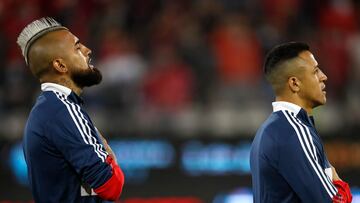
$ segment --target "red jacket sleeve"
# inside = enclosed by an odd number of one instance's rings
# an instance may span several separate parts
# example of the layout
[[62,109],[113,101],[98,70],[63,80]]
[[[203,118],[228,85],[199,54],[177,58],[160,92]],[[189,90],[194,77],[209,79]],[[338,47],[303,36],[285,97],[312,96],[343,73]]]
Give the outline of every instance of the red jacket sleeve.
[[101,198],[105,200],[115,201],[116,200],[120,197],[124,183],[124,175],[121,169],[111,157],[112,156],[108,156],[106,160],[106,161],[112,168],[112,176],[102,185],[97,188],[94,189],[95,193]]

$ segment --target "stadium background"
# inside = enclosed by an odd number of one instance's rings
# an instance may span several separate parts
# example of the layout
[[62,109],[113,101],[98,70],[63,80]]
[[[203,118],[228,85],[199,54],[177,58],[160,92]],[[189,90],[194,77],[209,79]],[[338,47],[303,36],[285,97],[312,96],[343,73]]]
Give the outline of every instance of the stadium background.
[[[262,66],[264,55],[271,47],[279,43],[294,40],[307,42],[318,59],[320,65],[329,78],[327,84],[328,104],[315,110],[315,118],[329,158],[343,179],[349,182],[354,193],[360,194],[360,144],[359,140],[360,118],[360,3],[349,0],[150,0],[0,0],[0,203],[31,202],[32,198],[27,184],[26,173],[21,147],[22,130],[28,114],[40,90],[39,85],[26,67],[16,44],[16,39],[21,29],[34,19],[44,16],[51,16],[69,28],[86,45],[92,49],[94,61],[105,77],[100,86],[84,90],[85,106],[97,126],[109,140],[128,179],[120,203],[145,203],[176,202],[187,203],[218,203],[251,202],[251,181],[249,167],[249,148],[256,129],[271,111],[272,92],[262,76]],[[354,202],[360,202],[359,196],[355,196]]]

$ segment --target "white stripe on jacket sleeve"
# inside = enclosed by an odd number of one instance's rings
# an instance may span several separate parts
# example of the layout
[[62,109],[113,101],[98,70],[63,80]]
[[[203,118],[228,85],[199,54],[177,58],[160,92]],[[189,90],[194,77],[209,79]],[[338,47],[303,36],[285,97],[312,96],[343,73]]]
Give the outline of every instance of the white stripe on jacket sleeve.
[[[94,149],[94,151],[97,155],[102,161],[103,162],[105,162],[106,156],[106,154],[105,153],[100,151],[97,146],[96,143],[94,143],[91,137],[91,135],[87,134],[84,128],[85,128],[84,126],[80,121],[81,117],[80,117],[74,113],[73,108],[72,110],[71,106],[65,98],[66,97],[58,92],[54,92],[59,99],[66,107],[69,113],[79,132],[83,139],[86,144],[90,144]],[[79,123],[78,121],[77,119],[79,119]]]
[[306,146],[304,145],[309,143],[308,140],[305,144],[303,140],[307,140],[306,135],[299,132],[298,128],[300,128],[301,130],[300,124],[296,123],[295,119],[292,117],[288,111],[282,111],[288,121],[295,131],[297,135],[298,139],[305,154],[305,155],[316,174],[320,180],[323,186],[330,197],[330,198],[334,198],[333,197],[337,192],[338,191],[334,190],[333,185],[329,180],[330,179],[326,178],[327,176],[321,168],[320,166],[311,155],[311,148],[310,146]]

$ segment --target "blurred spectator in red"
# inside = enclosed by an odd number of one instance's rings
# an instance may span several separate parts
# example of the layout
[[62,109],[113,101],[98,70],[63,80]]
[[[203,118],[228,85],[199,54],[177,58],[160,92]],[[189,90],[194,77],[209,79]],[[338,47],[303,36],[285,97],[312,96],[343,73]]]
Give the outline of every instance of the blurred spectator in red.
[[[261,41],[261,45],[264,49],[264,54],[268,52],[271,48],[277,44],[282,43],[286,41],[295,41],[294,35],[303,36],[306,31],[306,27],[309,23],[308,18],[312,19],[311,15],[308,10],[305,14],[301,14],[302,9],[304,5],[303,0],[259,0],[260,3],[259,10],[255,11],[257,13],[252,17],[260,21],[260,26],[256,27],[258,35]],[[314,3],[311,3],[312,6],[315,6]]]
[[297,14],[299,9],[302,2],[302,0],[262,0],[262,3],[265,14],[264,17],[266,18],[265,20],[280,30],[286,30],[288,24],[291,17]]
[[81,39],[83,43],[87,42],[91,36],[92,32],[89,32],[89,23],[93,21],[93,18],[95,14],[95,10],[97,12],[101,11],[102,7],[104,3],[103,1],[91,0],[54,0],[50,1],[46,0],[38,0],[42,1],[40,5],[44,16],[51,16],[63,24],[67,25],[68,28]]
[[182,28],[181,29],[181,24],[183,20],[185,10],[183,6],[180,2],[174,1],[166,1],[163,9],[154,19],[151,27],[150,34],[150,46],[166,45],[175,45],[178,39],[178,34]]
[[[360,122],[360,110],[359,106],[360,102],[360,93],[359,89],[360,85],[360,32],[356,31],[350,38],[347,44],[347,46],[350,56],[350,69],[348,73],[348,78],[345,91],[346,93],[346,104],[344,105],[345,109],[344,118],[345,116],[345,129],[355,132],[360,130],[359,120]],[[358,2],[354,12],[356,16],[357,21],[357,25],[359,25],[360,21],[359,22],[360,16],[360,2]],[[352,134],[354,133],[349,133]]]
[[2,77],[1,83],[3,90],[1,90],[0,95],[6,95],[1,99],[1,103],[3,103],[5,109],[10,112],[14,110],[20,111],[31,103],[28,101],[32,101],[32,95],[34,88],[34,80],[29,79],[28,74],[32,74],[25,68],[25,64],[19,48],[16,44],[17,37],[19,33],[23,28],[23,27],[34,19],[40,17],[41,11],[38,5],[39,0],[20,1],[21,0],[3,0],[0,4],[5,7],[1,9],[0,22],[1,31],[0,36],[4,38],[4,45],[0,41],[1,49],[5,50],[4,54],[0,52],[1,57],[4,57],[1,63],[1,69]]
[[360,33],[359,33],[351,39],[349,46],[351,53],[351,65],[352,69],[349,72],[349,77],[345,92],[346,94],[346,100],[345,111],[344,116],[346,120],[345,124],[347,129],[360,130],[360,124],[359,126],[360,116],[360,110],[359,106],[360,102],[360,93],[359,89],[360,85]]
[[320,33],[319,40],[319,62],[321,67],[322,67],[329,78],[328,82],[329,86],[328,90],[337,98],[343,94],[350,68],[350,60],[347,45],[350,36],[354,34],[357,28],[356,16],[352,6],[351,1],[347,0],[341,1],[330,1],[329,5],[324,7],[319,13],[319,24],[320,28],[319,33]]
[[249,19],[239,14],[227,14],[224,18],[224,22],[219,25],[214,31],[211,42],[217,63],[220,79],[224,82],[230,84],[256,84],[261,76],[261,48],[257,38],[253,30],[247,23]]
[[[197,16],[197,12],[193,14],[188,16],[184,19],[179,35],[179,46],[178,50],[185,62],[190,65],[195,78],[194,81],[194,102],[204,105],[208,104],[211,98],[211,94],[213,94],[213,88],[216,84],[215,63],[214,59],[213,54],[209,48],[208,37],[206,30],[208,25],[202,27],[200,21],[203,18]],[[204,18],[208,17],[202,16]]]
[[351,0],[340,0],[342,1],[335,0],[331,0],[329,4],[327,6],[323,7],[319,13],[319,17],[321,29],[332,31],[339,31],[345,34],[351,34],[357,31],[358,26],[357,25],[357,21],[356,17],[355,8]]
[[100,99],[104,102],[105,106],[112,107],[119,110],[131,110],[131,107],[137,103],[137,101],[139,90],[139,83],[143,76],[146,65],[142,57],[139,55],[135,41],[126,33],[115,27],[113,27],[105,30],[102,34],[102,38],[100,41],[98,67],[101,69],[103,77],[103,81],[102,85],[96,88],[100,91],[95,91],[93,95],[99,94],[104,96]]
[[41,16],[40,10],[38,4],[40,0],[30,0],[26,1],[16,0],[10,1],[6,0],[2,3],[8,8],[2,10],[5,12],[1,14],[3,19],[2,20],[1,28],[3,29],[4,35],[8,42],[7,53],[7,57],[6,55],[8,61],[15,60],[22,60],[21,52],[16,44],[17,37],[23,27],[33,20]]
[[181,110],[191,103],[192,99],[193,85],[193,75],[189,67],[180,60],[176,53],[174,47],[162,45],[154,47],[151,54],[150,65],[148,72],[145,76],[144,81],[144,97],[146,104],[150,105],[150,107],[164,111],[172,112]]

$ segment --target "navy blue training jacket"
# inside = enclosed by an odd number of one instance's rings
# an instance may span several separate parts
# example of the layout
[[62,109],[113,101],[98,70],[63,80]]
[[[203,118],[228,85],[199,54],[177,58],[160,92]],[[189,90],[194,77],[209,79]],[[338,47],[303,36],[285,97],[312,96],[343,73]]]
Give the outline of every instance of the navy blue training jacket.
[[309,117],[305,110],[294,104],[286,102],[273,102],[274,111],[258,130],[252,144],[250,159],[254,199],[254,203],[296,203],[300,202],[307,203],[331,203],[333,197],[337,192],[336,187],[332,184],[332,180],[331,166],[326,156],[319,136],[315,128],[312,117]]
[[104,184],[112,175],[112,168],[105,161],[108,154],[103,145],[97,131],[88,115],[81,107],[82,100],[76,94],[66,87],[57,84],[49,83],[45,83],[41,85],[42,91],[30,113],[24,132],[23,145],[25,158],[27,164],[30,184],[35,202],[40,203],[78,203],[85,202],[90,203],[103,201],[93,192],[92,188],[96,188]]

